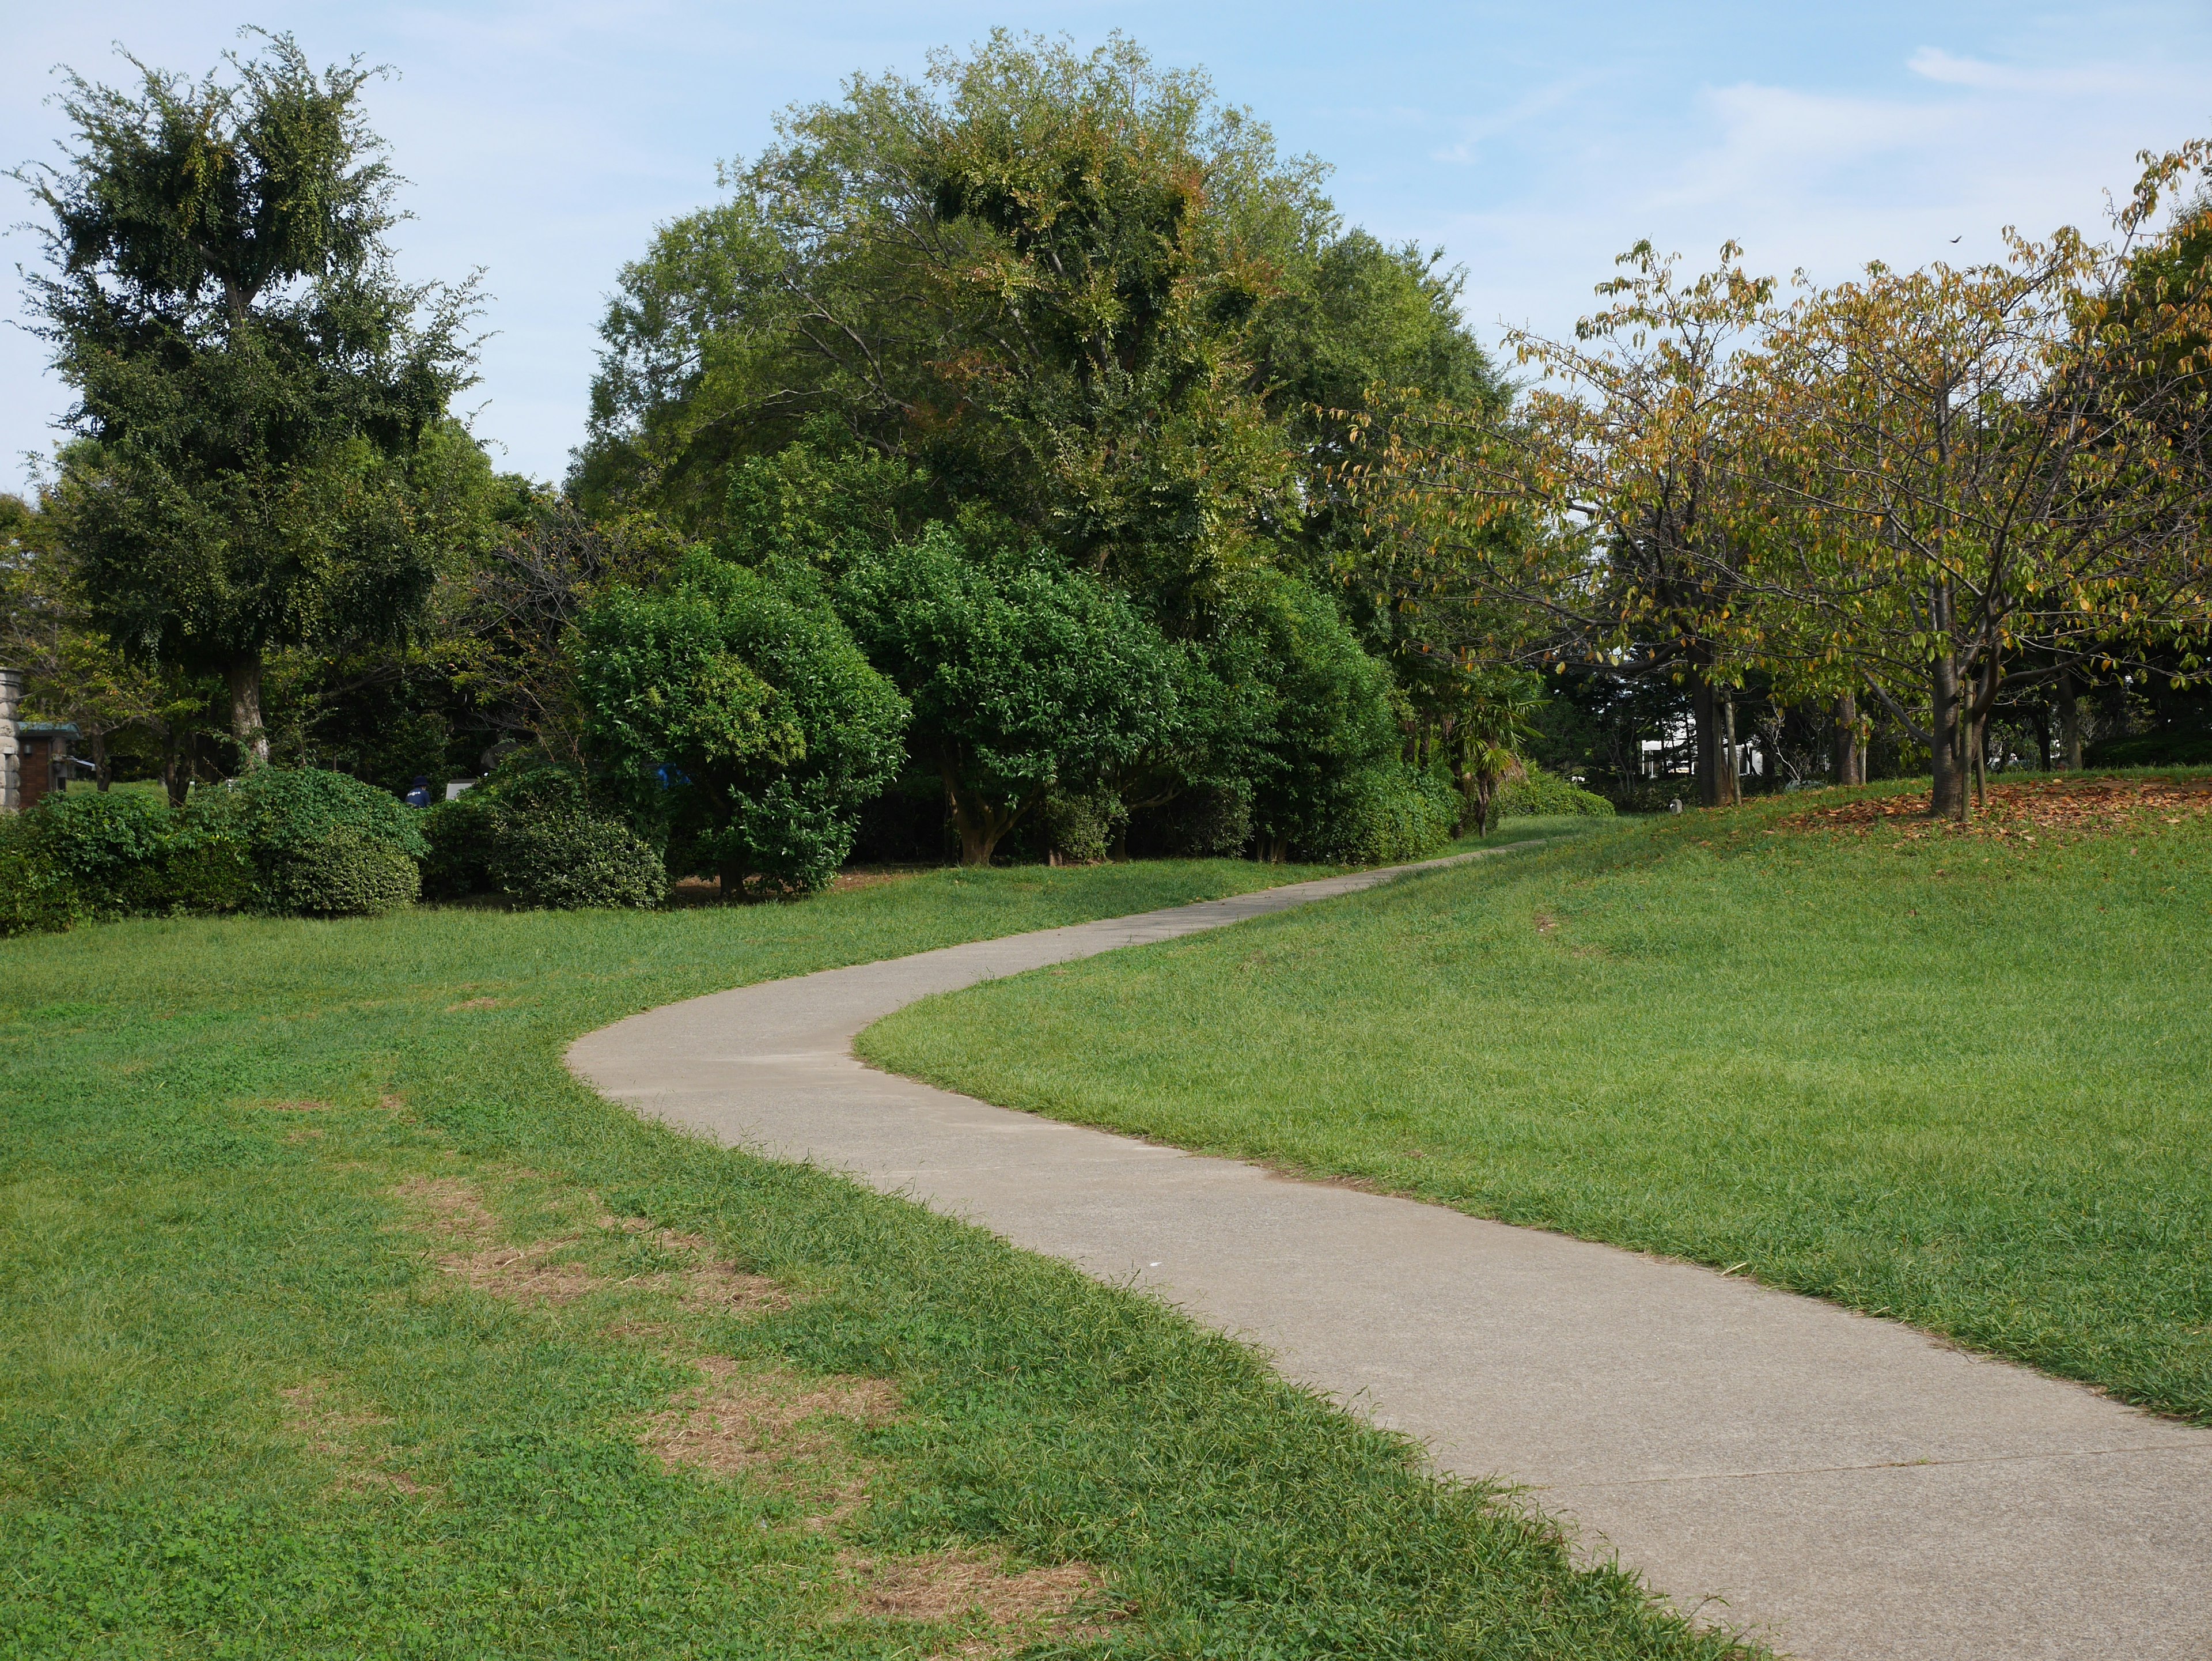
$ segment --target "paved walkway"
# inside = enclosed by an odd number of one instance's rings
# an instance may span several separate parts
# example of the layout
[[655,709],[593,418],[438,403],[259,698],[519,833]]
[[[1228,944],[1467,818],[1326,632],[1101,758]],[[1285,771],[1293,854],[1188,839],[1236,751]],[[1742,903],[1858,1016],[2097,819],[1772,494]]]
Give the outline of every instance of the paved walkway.
[[1173,938],[1363,888],[1400,874],[1387,871],[1298,885],[1237,898],[966,946],[714,995],[641,1014],[579,1040],[568,1059],[582,1077],[638,1110],[781,1158],[809,1159],[981,1224],[1019,1245],[1066,1258],[1103,1279],[1135,1281],[1271,1351],[1282,1372],[1425,1440],[1445,1470],[1526,1484],[1536,1503],[1707,1619],[1746,1627],[1805,1661],[2212,1658],[2212,1433],[2140,1414],[2077,1386],[1948,1348],[1909,1329],[1691,1267],[1347,1189],[1286,1181],[1242,1162],[1199,1157],[1004,1110],[863,1068],[849,1051],[861,1028],[920,996],[1121,946]]

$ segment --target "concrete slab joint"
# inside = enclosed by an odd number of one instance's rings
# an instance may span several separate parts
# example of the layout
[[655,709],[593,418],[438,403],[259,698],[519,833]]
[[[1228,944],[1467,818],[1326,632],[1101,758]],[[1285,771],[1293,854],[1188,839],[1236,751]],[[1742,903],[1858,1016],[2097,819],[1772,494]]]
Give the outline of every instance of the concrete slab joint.
[[1746,1629],[1805,1661],[2212,1657],[2212,1433],[2130,1409],[2085,1389],[1942,1345],[1912,1329],[1698,1269],[1403,1200],[1279,1179],[1262,1170],[1016,1113],[864,1068],[850,1050],[862,1028],[916,998],[1056,963],[1236,923],[1456,861],[1433,861],[739,989],[645,1013],[577,1041],[569,1064],[598,1089],[638,1110],[781,1159],[806,1159],[990,1228],[1014,1244],[1157,1292],[1195,1317],[1263,1346],[1285,1374],[1425,1441],[1443,1471],[1516,1483],[1595,1555],[1614,1555],[1700,1618]]

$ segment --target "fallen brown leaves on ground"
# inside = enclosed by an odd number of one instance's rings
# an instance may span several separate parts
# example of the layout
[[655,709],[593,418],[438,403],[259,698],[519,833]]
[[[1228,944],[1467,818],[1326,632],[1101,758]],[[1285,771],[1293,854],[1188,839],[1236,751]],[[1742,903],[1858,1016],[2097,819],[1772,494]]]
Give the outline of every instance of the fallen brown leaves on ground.
[[1778,828],[1802,830],[1857,830],[1885,824],[1910,835],[1947,831],[2033,842],[2038,836],[2081,836],[2112,832],[2148,819],[2173,824],[2212,812],[2212,779],[2094,779],[2042,778],[2015,783],[1993,782],[1987,788],[1986,804],[1966,825],[1929,818],[1929,792],[1856,800],[1828,807],[1814,807],[1783,821]]

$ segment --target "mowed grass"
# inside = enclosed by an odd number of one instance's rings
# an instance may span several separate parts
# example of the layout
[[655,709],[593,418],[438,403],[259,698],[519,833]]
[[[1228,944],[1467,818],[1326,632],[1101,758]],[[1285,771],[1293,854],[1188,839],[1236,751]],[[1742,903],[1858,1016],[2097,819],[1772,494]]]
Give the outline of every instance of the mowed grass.
[[374,922],[142,922],[0,944],[0,1647],[6,1657],[915,1657],[932,1655],[1720,1657],[1724,1640],[1692,1633],[1619,1573],[1577,1572],[1558,1539],[1475,1490],[1432,1482],[1413,1449],[1276,1381],[1251,1354],[1150,1300],[809,1168],[768,1163],[638,1121],[571,1080],[559,1057],[573,1037],[641,1008],[729,985],[1226,893],[1320,873],[1221,863],[933,874],[787,907],[564,916],[428,909]]
[[1006,1104],[1420,1196],[1473,1213],[1711,1264],[1917,1325],[2197,1421],[2212,1423],[2212,827],[2203,794],[2184,807],[2127,809],[2104,828],[2045,828],[2016,813],[1971,837],[1901,818],[1853,825],[1801,818],[1846,799],[1825,793],[1656,821],[1431,876],[1185,942],[1135,949],[914,1005],[865,1033],[860,1049],[878,1063]]

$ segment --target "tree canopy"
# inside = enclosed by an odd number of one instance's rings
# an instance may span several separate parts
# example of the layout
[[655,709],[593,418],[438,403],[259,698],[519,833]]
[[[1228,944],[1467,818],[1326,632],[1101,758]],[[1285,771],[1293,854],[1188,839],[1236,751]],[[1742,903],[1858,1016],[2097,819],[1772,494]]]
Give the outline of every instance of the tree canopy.
[[227,677],[236,736],[252,756],[268,754],[259,703],[262,655],[273,646],[399,635],[419,611],[431,585],[449,508],[452,450],[434,444],[453,393],[469,380],[471,289],[405,284],[392,271],[394,178],[360,105],[370,72],[355,63],[316,71],[287,34],[198,81],[141,66],[136,89],[112,88],[70,75],[62,104],[76,133],[61,164],[17,171],[46,211],[47,270],[31,277],[35,325],[76,398],[68,423],[86,442],[70,453],[54,504],[95,621],[125,654]]

